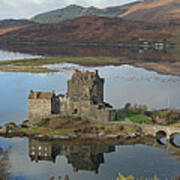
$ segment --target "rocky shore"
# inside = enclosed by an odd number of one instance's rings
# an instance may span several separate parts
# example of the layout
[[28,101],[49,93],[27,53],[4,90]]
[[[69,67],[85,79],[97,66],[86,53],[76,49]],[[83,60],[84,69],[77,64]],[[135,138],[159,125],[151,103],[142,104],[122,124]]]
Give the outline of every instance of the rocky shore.
[[[13,124],[15,123],[10,123],[6,124],[0,128],[0,136],[3,137],[7,138],[20,137],[25,137],[42,140],[65,140],[69,141],[78,140],[98,140],[119,139],[129,139],[134,138],[143,137],[144,135],[141,128],[136,125],[125,124],[123,123],[104,125],[100,125],[101,127],[95,132],[88,132],[86,126],[82,131],[81,133],[76,130],[75,133],[68,133],[69,130],[64,130],[64,134],[55,134],[55,132],[51,129],[48,130],[50,131],[48,134],[46,133],[47,129],[43,129],[46,132],[42,132],[42,129],[37,130],[38,129],[37,127],[27,126],[27,122],[26,120],[26,125],[23,123],[19,125]],[[108,132],[107,130],[105,133],[104,129],[108,126],[113,129],[113,126],[117,126],[117,129],[119,129],[119,132],[115,131]],[[67,131],[66,135],[65,131]]]

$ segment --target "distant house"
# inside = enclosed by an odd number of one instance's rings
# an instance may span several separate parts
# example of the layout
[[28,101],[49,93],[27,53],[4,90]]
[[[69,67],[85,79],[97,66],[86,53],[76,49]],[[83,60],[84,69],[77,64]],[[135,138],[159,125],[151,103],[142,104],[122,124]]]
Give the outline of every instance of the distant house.
[[155,49],[159,50],[163,50],[164,48],[164,43],[160,42],[156,42],[155,45],[154,43]]

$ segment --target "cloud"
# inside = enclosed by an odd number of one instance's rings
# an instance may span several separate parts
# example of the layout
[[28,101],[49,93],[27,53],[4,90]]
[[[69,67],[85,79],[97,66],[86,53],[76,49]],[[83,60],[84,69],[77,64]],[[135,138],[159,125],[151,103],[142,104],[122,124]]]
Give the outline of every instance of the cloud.
[[29,18],[33,16],[42,12],[44,12],[56,9],[62,8],[71,4],[75,4],[87,7],[90,6],[94,6],[100,8],[104,8],[104,7],[121,5],[127,3],[137,1],[135,0],[0,0],[0,19],[11,18]]

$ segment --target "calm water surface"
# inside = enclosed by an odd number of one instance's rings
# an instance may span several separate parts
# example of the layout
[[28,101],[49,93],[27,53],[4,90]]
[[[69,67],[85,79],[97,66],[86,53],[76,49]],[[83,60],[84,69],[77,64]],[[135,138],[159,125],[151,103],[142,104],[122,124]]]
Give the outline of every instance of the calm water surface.
[[[36,180],[49,179],[55,176],[57,180],[60,175],[63,179],[67,174],[70,180],[114,180],[118,173],[120,172],[126,175],[130,174],[137,177],[145,176],[150,178],[156,175],[163,179],[167,177],[169,180],[172,176],[176,176],[180,175],[180,160],[177,160],[180,156],[175,154],[174,152],[159,148],[155,148],[150,146],[137,144],[138,145],[120,145],[116,146],[112,145],[92,145],[94,144],[81,145],[77,144],[71,145],[59,143],[52,144],[51,142],[47,143],[41,142],[32,142],[27,139],[18,138],[12,139],[6,139],[0,138],[1,153],[7,151],[8,152],[3,166],[8,167],[9,179],[18,179]],[[39,155],[39,160],[31,155],[35,148],[39,148],[40,147],[50,149],[54,152],[59,152],[52,155],[47,157]],[[38,156],[38,149],[36,153]]]
[[[160,176],[162,180],[165,177],[169,177],[180,175],[180,151],[177,152],[155,147],[140,144],[134,145],[120,145],[116,146],[108,145],[94,145],[90,144],[85,146],[79,145],[65,145],[60,143],[55,145],[50,142],[43,145],[53,150],[55,149],[53,156],[49,156],[49,161],[41,160],[36,163],[31,151],[35,143],[38,146],[42,146],[43,142],[32,142],[27,139],[20,138],[8,139],[0,138],[0,157],[4,156],[4,166],[7,166],[7,170],[10,174],[8,179],[15,179],[19,180],[30,179],[34,180],[49,179],[54,175],[57,180],[60,175],[63,179],[67,174],[71,180],[114,180],[119,171],[125,175],[131,174],[137,177],[145,176],[152,177],[155,175]],[[140,104],[147,104],[149,109],[176,108],[180,108],[180,77],[176,76],[164,75],[127,65],[120,66],[92,67],[85,67],[72,64],[61,64],[48,67],[60,70],[58,73],[37,74],[25,73],[16,73],[0,72],[0,125],[10,121],[20,123],[27,118],[27,99],[30,90],[51,91],[54,89],[57,93],[65,93],[67,89],[66,85],[67,80],[71,78],[71,72],[74,67],[84,71],[88,70],[93,71],[98,68],[101,77],[105,77],[105,100],[110,103],[116,108],[121,108],[128,102]],[[179,136],[175,141],[180,144]],[[4,174],[8,173],[3,168]],[[1,166],[0,171],[2,171]]]
[[0,124],[9,121],[13,121],[18,123],[23,120],[27,119],[27,100],[30,89],[41,91],[52,91],[53,89],[58,93],[65,93],[67,90],[67,85],[66,87],[67,80],[71,78],[71,72],[73,68],[77,68],[77,69],[94,71],[94,69],[98,69],[101,77],[105,77],[105,100],[110,103],[116,108],[121,108],[128,102],[140,104],[147,104],[149,109],[176,108],[180,108],[180,95],[179,91],[180,87],[180,77],[175,76],[163,75],[158,74],[154,72],[148,71],[141,68],[138,68],[127,65],[119,66],[93,67],[89,68],[76,65],[72,64],[60,64],[62,65],[51,66],[51,68],[56,68],[60,70],[60,72],[56,73],[39,74],[21,73],[14,73],[0,72],[0,93],[1,97],[0,106]]
[[4,50],[0,50],[0,61],[9,60],[23,59],[27,59],[31,58],[29,59],[41,57],[37,55],[33,55],[26,53],[12,52]]

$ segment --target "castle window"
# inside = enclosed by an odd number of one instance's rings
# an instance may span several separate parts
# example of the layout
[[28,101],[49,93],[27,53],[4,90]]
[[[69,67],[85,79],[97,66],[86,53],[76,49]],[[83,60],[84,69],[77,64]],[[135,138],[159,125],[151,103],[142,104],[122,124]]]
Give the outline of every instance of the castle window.
[[78,113],[78,109],[74,109],[73,113],[71,114],[77,114]]
[[103,106],[102,105],[98,105],[98,108],[99,110],[103,108]]

